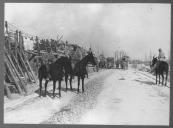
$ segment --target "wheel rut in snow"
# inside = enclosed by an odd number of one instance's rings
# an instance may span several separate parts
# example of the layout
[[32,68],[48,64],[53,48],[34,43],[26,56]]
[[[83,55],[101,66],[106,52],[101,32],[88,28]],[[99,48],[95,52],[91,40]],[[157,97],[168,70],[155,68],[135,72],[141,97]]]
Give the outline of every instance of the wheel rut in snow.
[[100,93],[102,89],[102,85],[104,84],[104,80],[108,77],[114,72],[112,71],[110,71],[98,77],[93,80],[89,81],[88,83],[84,85],[85,89],[85,92],[83,93],[81,92],[72,99],[70,103],[62,108],[61,109],[60,111],[56,113],[46,121],[42,122],[44,124],[74,124],[80,121],[81,116],[89,110],[94,108],[96,106],[97,102],[97,97]]

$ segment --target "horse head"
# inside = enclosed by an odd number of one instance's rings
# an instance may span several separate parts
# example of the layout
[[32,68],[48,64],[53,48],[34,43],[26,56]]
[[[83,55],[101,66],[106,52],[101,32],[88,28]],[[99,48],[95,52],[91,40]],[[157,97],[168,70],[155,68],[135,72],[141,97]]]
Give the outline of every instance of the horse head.
[[96,65],[95,57],[94,56],[92,52],[90,53],[88,53],[87,58],[88,58],[88,62],[92,64],[92,65]]
[[158,61],[157,57],[153,57],[151,65],[153,67]]

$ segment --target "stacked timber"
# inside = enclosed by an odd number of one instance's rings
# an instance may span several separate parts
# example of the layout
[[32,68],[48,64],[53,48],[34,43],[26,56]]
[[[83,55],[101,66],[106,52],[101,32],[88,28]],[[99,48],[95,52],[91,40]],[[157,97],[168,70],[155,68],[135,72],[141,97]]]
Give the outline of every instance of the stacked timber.
[[31,85],[37,81],[32,69],[24,52],[23,39],[23,37],[21,32],[16,30],[16,31],[9,30],[7,22],[5,22],[5,44],[4,51],[5,69],[6,69],[5,76],[4,84],[5,86],[5,92],[7,96],[7,97],[11,97],[12,92],[13,93],[17,93],[21,95],[26,95],[30,91],[28,87],[28,85]]

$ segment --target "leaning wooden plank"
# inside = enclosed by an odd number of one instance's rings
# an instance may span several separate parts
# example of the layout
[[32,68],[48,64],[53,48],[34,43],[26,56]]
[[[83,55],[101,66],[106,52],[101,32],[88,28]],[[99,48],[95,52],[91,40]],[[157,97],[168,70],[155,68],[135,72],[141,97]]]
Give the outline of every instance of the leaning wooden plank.
[[36,81],[36,77],[33,72],[32,68],[31,68],[29,63],[27,59],[26,58],[25,54],[22,52],[22,56],[23,56],[25,63],[26,61],[26,67],[27,65],[28,69],[31,73],[32,81],[33,79],[35,83]]
[[22,53],[23,57],[23,58],[26,63],[25,63],[27,67],[31,77],[32,81],[32,82],[36,82],[36,77],[33,72],[32,68],[31,68],[29,63],[27,59],[26,58],[25,54],[22,52],[23,54]]
[[18,89],[19,94],[21,94],[22,96],[22,93],[23,95],[22,90],[16,78],[15,77],[15,76],[11,68],[8,63],[8,60],[7,62],[5,58],[6,63],[4,64],[6,65],[8,70],[9,70],[10,75],[11,75],[16,86],[17,91]]
[[22,80],[18,71],[13,63],[13,61],[12,61],[10,56],[7,54],[6,54],[9,61],[9,64],[11,64],[12,69],[14,72],[15,77],[17,78],[19,82],[18,82],[21,88],[26,92],[27,92],[26,87],[24,86],[26,86],[24,81]]
[[[21,77],[24,77],[24,74],[17,60],[14,56],[15,55],[11,55],[13,60],[15,60],[12,62],[14,62],[18,70],[21,75]],[[26,81],[26,80],[25,79],[25,81]]]
[[16,76],[18,79],[22,89],[27,93],[26,84],[24,76],[21,76],[17,69],[16,68],[14,64],[14,68],[16,75]]
[[15,67],[11,59],[11,58],[7,52],[5,52],[6,57],[7,61],[7,63],[11,65],[13,70],[16,70],[14,69]]
[[33,80],[33,79],[27,66],[25,61],[23,61],[23,64],[26,70],[26,73],[29,80],[31,83]]
[[26,87],[27,83],[25,83],[24,78],[25,77],[20,77],[17,73],[17,76],[19,80],[20,84],[21,82],[22,87],[26,94],[27,92],[28,94],[28,91]]
[[6,61],[9,66],[9,69],[13,72],[12,76],[15,77],[18,82],[18,83],[20,87],[21,88],[22,88],[21,81],[20,83],[17,75],[17,70],[14,65],[13,62],[12,63],[10,59],[11,59],[8,55],[6,56],[10,58],[7,58],[7,61]]
[[[7,79],[8,77],[8,79],[10,83],[14,83],[14,81],[9,71],[9,70],[5,64],[5,68],[6,74],[5,72]],[[5,80],[6,80],[6,79],[5,78]]]
[[26,86],[27,85],[25,81],[25,78],[20,76],[19,72],[15,69],[16,77],[19,81],[17,82],[19,82],[21,87],[25,92],[26,94],[28,92]]
[[29,68],[33,81],[36,82],[36,77],[33,72],[32,68],[30,66],[29,62],[27,60],[26,62]]
[[31,62],[32,58],[33,60],[36,55],[37,54],[31,54],[33,55],[29,58],[29,62],[30,60]]
[[26,71],[28,77],[30,81],[31,82],[32,82],[30,74],[27,72],[29,72],[27,67],[26,66],[26,65],[21,55],[21,54],[18,53],[19,57],[19,59],[20,59],[22,64]]

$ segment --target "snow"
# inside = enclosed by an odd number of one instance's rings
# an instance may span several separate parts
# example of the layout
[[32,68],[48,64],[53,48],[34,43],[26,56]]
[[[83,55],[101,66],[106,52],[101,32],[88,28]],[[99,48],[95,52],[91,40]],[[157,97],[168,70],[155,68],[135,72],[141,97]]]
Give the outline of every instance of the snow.
[[[59,111],[71,101],[71,100],[78,94],[70,91],[66,91],[68,92],[61,91],[62,95],[61,93],[62,97],[61,98],[57,98],[57,97],[54,99],[48,96],[46,97],[38,97],[38,94],[35,93],[31,95],[24,97],[11,101],[5,102],[4,107],[4,123],[12,123],[37,124],[42,122],[46,120],[50,117],[55,113]],[[104,73],[108,72],[107,71],[105,72],[101,71],[97,73],[96,72],[92,73],[90,73],[89,78],[91,79],[85,79],[85,84],[95,78],[98,77]],[[50,82],[48,86],[49,93],[50,92],[52,92],[52,82]],[[76,79],[73,82],[72,86],[74,87],[72,88],[77,88],[77,84]],[[65,88],[65,84],[63,81],[62,86],[62,88]],[[59,91],[57,89],[55,93]],[[68,87],[69,89],[69,84]],[[81,90],[81,85],[80,88]]]
[[154,83],[151,85],[146,84],[137,82],[136,80],[143,81],[148,81],[147,79],[140,77],[139,73],[131,70],[125,71],[116,70],[112,76],[106,79],[106,80],[103,86],[103,90],[105,90],[98,96],[97,105],[94,109],[88,112],[84,115],[79,123],[80,124],[96,124],[119,125],[169,125],[169,89],[164,87],[159,86],[155,86]]
[[[39,98],[36,93],[20,99],[5,103],[4,110],[4,123],[29,123],[36,124],[45,122],[53,117],[58,120],[58,118],[62,117],[64,118],[62,122],[70,124],[70,123],[81,124],[96,124],[119,125],[169,125],[169,99],[170,101],[169,87],[155,85],[155,77],[148,73],[136,70],[131,69],[127,70],[109,69],[110,70],[104,70],[90,74],[88,79],[85,80],[85,85],[86,92],[78,94],[74,92],[68,91],[66,92],[62,91],[62,98],[52,98],[48,96]],[[82,110],[79,120],[75,120],[78,122],[69,122],[70,115],[68,116],[69,112],[73,116],[77,116]],[[70,108],[68,112],[61,112],[62,109],[68,107],[70,106],[75,108]],[[48,90],[52,93],[52,83],[49,83]],[[91,91],[90,89],[93,85],[98,86],[92,89],[97,89],[100,91]],[[73,83],[73,88],[77,88],[77,83],[75,80]],[[94,103],[92,102],[96,103],[90,107],[90,103]],[[66,87],[65,86],[63,81],[62,87]],[[85,107],[88,106],[88,108],[84,109],[81,107]],[[91,100],[89,97],[92,95]],[[61,117],[55,117],[59,115]],[[97,92],[99,94],[94,94]],[[85,101],[85,99],[89,101]],[[63,114],[64,116],[60,115]]]
[[63,97],[60,99],[53,99],[49,97],[40,97],[42,98],[37,97],[36,99],[33,99],[38,101],[27,105],[22,106],[22,108],[19,107],[19,108],[14,111],[12,111],[5,113],[5,123],[31,123],[35,124],[39,123],[44,120],[45,120],[50,117],[53,113],[60,110],[61,108],[62,107],[66,105],[73,96],[73,94],[68,94],[68,95]]

